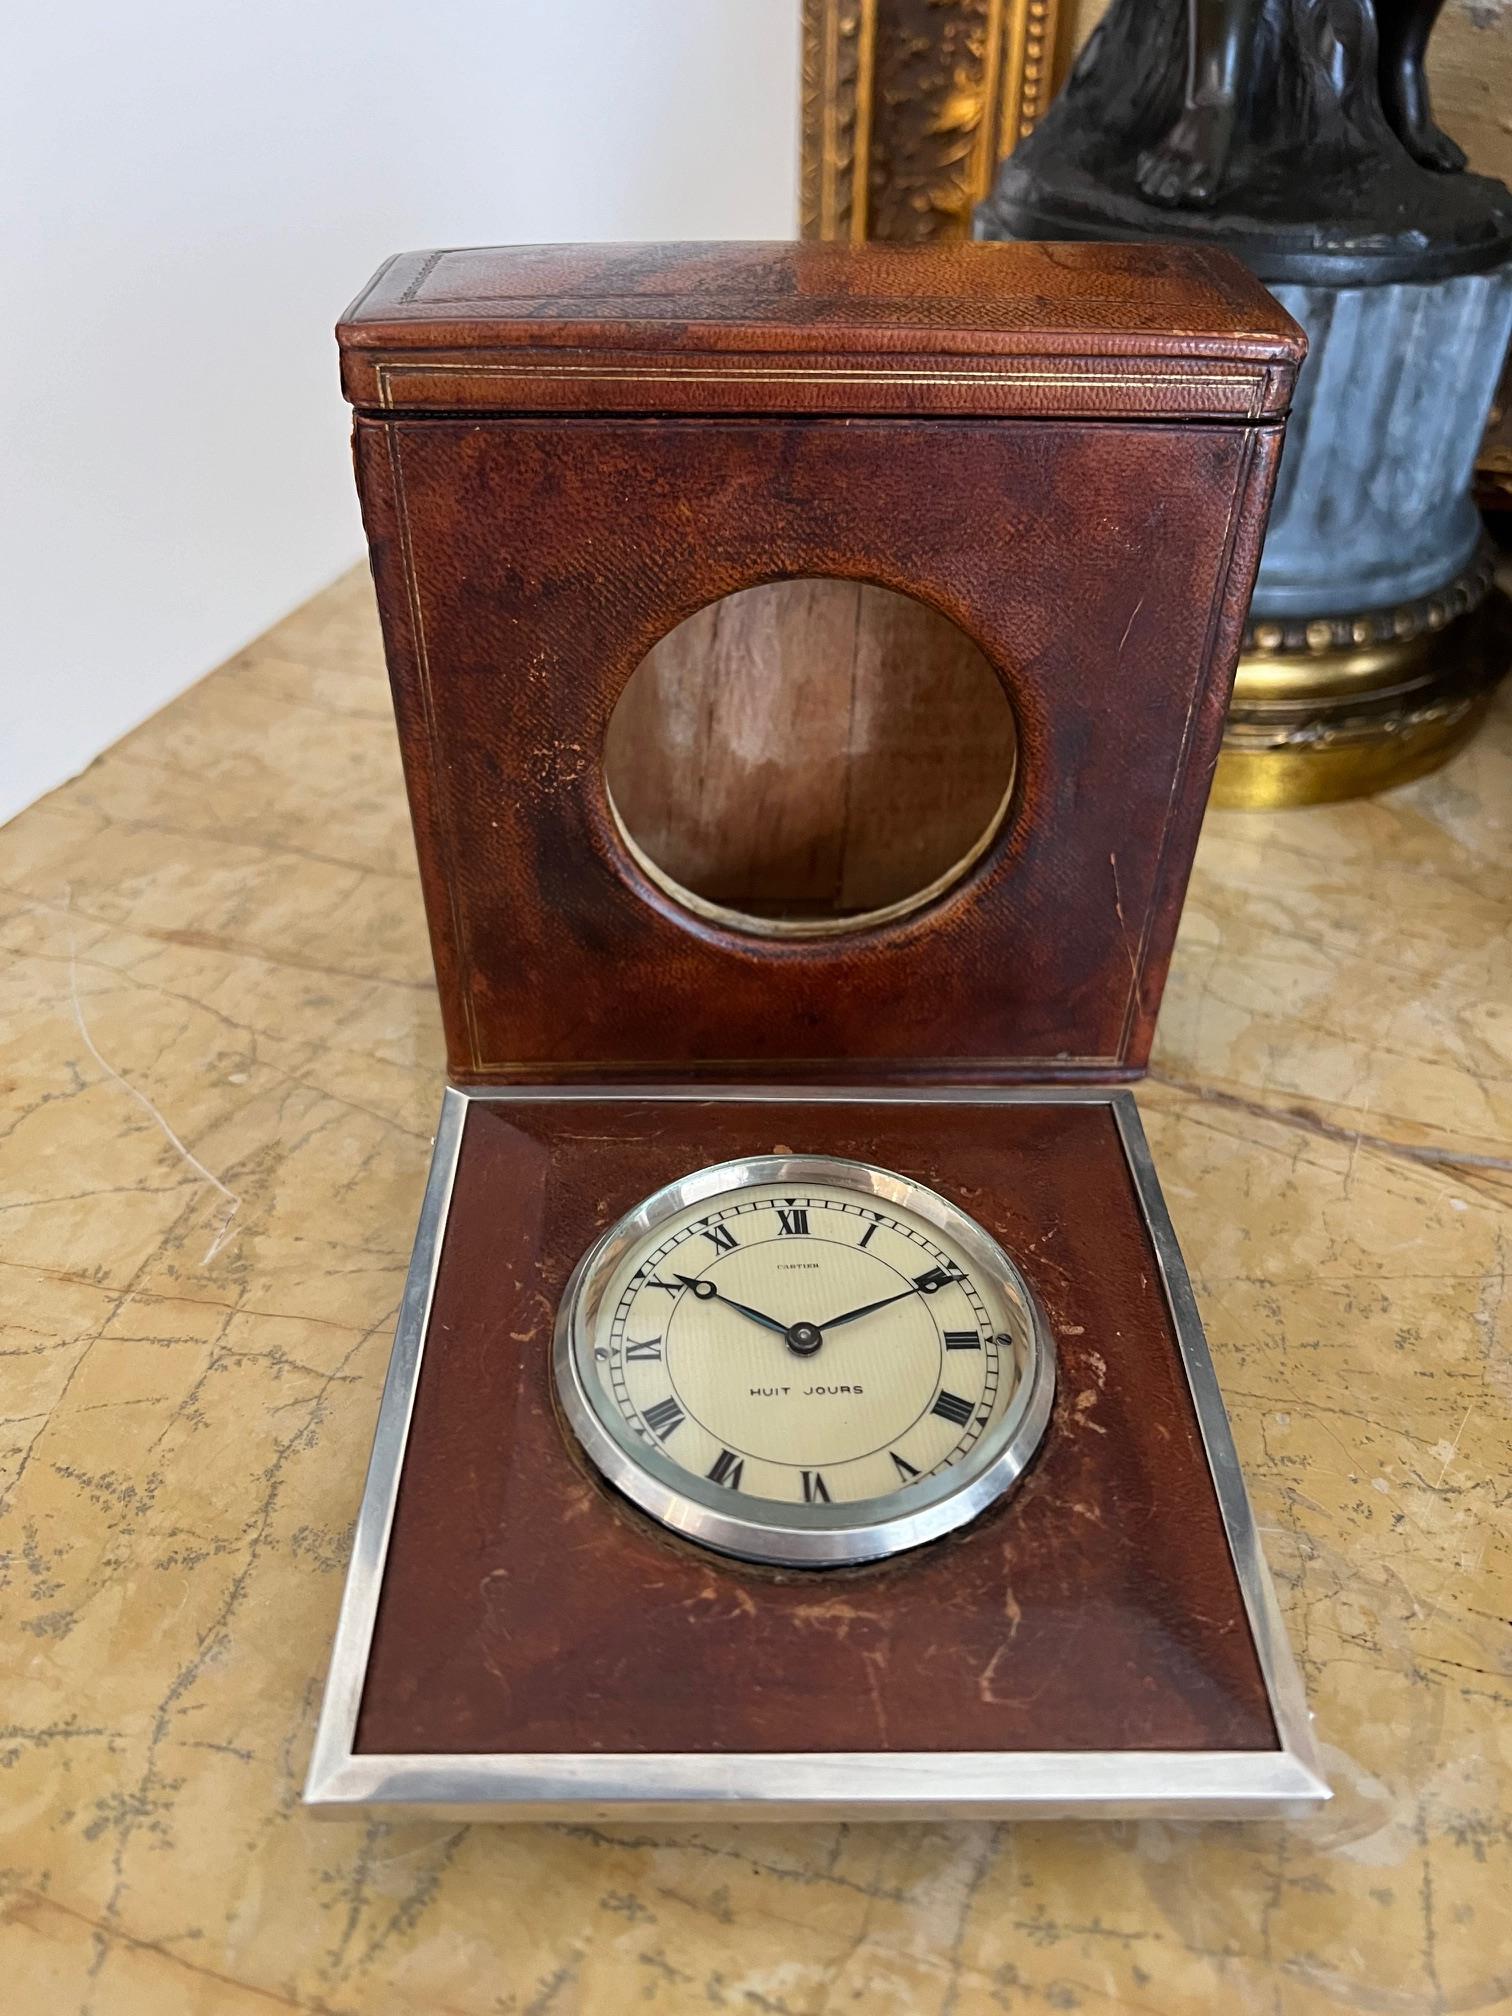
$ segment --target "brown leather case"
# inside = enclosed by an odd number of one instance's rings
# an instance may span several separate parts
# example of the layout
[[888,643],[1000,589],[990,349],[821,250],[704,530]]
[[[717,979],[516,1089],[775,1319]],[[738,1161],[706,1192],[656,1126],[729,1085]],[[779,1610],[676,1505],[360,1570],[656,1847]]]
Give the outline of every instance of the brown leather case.
[[[1156,1248],[1109,1102],[1095,1098],[824,1100],[802,1089],[1134,1077],[1144,1066],[1210,779],[1303,337],[1272,299],[1223,254],[1146,247],[742,245],[512,248],[404,255],[385,266],[340,324],[342,363],[454,1080],[498,1094],[468,1105],[415,1389],[393,1389],[396,1503],[363,1514],[383,1540],[381,1593],[348,1599],[362,1688],[333,1743],[368,1759],[603,1752],[1268,1751],[1278,1735]],[[858,1157],[917,1177],[963,1205],[1013,1252],[1050,1315],[1061,1370],[1045,1447],[1018,1494],[951,1538],[874,1568],[803,1575],[721,1561],[657,1529],[588,1470],[552,1403],[550,1328],[570,1268],[597,1233],[669,1178],[727,1156],[782,1150]],[[680,621],[716,598],[774,578],[828,575],[882,584],[942,610],[997,666],[1016,715],[1018,764],[1007,820],[966,879],[904,920],[827,939],[760,938],[690,914],[644,878],[619,837],[602,776],[608,715],[639,660]],[[636,1084],[707,1080],[707,1099],[638,1097]],[[722,1097],[741,1084],[779,1088],[765,1101]]]
[[[1261,1750],[1277,1737],[1167,1307],[1109,1105],[930,1105],[538,1102],[475,1105],[466,1124],[356,1741],[363,1754],[762,1751]],[[687,1170],[783,1145],[875,1162],[957,1196],[1026,1269],[1054,1330],[1060,1362],[1054,1415],[1036,1463],[1013,1497],[949,1538],[867,1569],[782,1572],[717,1558],[668,1534],[608,1490],[580,1457],[554,1406],[550,1371],[552,1318],[573,1262],[619,1212]],[[1096,1265],[1079,1248],[1078,1229],[1095,1240]]]
[[[356,451],[454,1079],[460,1082],[685,1076],[872,1082],[1130,1077],[1145,1065],[1239,645],[1302,334],[1236,262],[1216,252],[1053,245],[860,248],[808,245],[512,248],[406,255],[387,264],[340,324],[344,384],[357,405]],[[999,669],[1015,712],[1020,763],[1000,837],[964,881],[902,923],[827,940],[766,940],[691,919],[644,878],[624,848],[605,796],[601,750],[613,702],[648,649],[705,603],[758,582],[807,574],[863,579],[916,596],[955,621]]]

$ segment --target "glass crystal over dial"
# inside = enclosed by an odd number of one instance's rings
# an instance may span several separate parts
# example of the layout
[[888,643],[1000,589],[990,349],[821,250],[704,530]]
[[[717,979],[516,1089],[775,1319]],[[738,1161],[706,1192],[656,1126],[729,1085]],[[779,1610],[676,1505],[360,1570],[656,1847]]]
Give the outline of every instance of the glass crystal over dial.
[[669,1526],[721,1551],[792,1565],[830,1565],[893,1553],[964,1523],[1013,1486],[1043,1433],[1053,1392],[1053,1348],[1038,1305],[1018,1269],[976,1222],[925,1186],[867,1165],[825,1158],[763,1157],[696,1172],[644,1201],[586,1254],[569,1286],[558,1323],[557,1380],[566,1415],[590,1456],[611,1482]]

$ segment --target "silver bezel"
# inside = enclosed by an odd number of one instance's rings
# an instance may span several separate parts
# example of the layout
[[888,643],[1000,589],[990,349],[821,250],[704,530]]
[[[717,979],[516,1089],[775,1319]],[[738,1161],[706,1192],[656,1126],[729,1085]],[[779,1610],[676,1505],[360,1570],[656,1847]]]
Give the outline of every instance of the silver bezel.
[[[1054,1399],[1055,1359],[1052,1337],[1031,1287],[1006,1252],[966,1213],[923,1184],[867,1163],[832,1157],[769,1155],[711,1165],[672,1181],[630,1210],[586,1252],[571,1275],[557,1315],[553,1368],[562,1409],[590,1459],[606,1479],[649,1514],[687,1539],[737,1558],[793,1567],[823,1568],[881,1559],[925,1543],[965,1524],[1013,1489],[1042,1439]],[[945,1236],[965,1255],[974,1274],[990,1279],[1009,1310],[1011,1344],[1019,1373],[1008,1406],[958,1465],[877,1498],[819,1507],[740,1498],[683,1470],[658,1448],[638,1439],[620,1417],[597,1406],[592,1358],[603,1294],[629,1252],[685,1209],[764,1184],[835,1186],[909,1210]]]
[[[336,1819],[372,1808],[448,1820],[854,1820],[984,1818],[1266,1818],[1307,1813],[1331,1795],[1320,1773],[1302,1684],[1285,1637],[1193,1295],[1131,1093],[1103,1085],[1057,1087],[868,1089],[546,1086],[445,1092],[429,1177],[378,1420],[304,1796],[315,1814]],[[1092,1103],[1110,1107],[1159,1270],[1275,1726],[1275,1748],[1239,1751],[713,1753],[393,1754],[355,1751],[356,1732],[451,1193],[468,1111],[474,1103],[709,1101],[1001,1107]]]

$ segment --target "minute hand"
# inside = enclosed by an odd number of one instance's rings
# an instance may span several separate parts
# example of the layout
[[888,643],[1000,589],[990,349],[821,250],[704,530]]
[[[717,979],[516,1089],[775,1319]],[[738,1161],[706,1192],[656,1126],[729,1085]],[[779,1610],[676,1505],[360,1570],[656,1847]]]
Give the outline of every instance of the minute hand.
[[893,1295],[847,1311],[818,1327],[826,1333],[834,1327],[857,1319],[914,1294],[932,1294],[942,1287],[963,1277],[940,1268],[934,1268],[915,1278],[910,1287]]
[[826,1334],[835,1327],[858,1319],[900,1300],[922,1292],[917,1284],[896,1294],[852,1309],[826,1321],[818,1327]]

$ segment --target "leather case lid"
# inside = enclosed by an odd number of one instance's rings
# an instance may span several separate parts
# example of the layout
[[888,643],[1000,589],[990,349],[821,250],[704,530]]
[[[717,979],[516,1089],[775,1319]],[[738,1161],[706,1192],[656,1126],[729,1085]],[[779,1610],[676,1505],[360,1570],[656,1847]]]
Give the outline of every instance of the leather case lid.
[[338,324],[345,394],[359,408],[395,412],[644,412],[925,413],[1248,421],[1285,413],[1306,343],[1300,329],[1235,259],[1217,250],[1151,245],[1006,244],[916,247],[814,243],[498,247],[401,253],[383,266]]
[[[656,419],[606,415],[359,416],[356,452],[454,1077],[458,1082],[689,1077],[833,1082],[1118,1077],[1144,1068],[1222,724],[1282,436],[1279,421],[1250,427],[942,417]],[[952,620],[998,670],[1014,712],[1019,756],[1008,812],[992,846],[958,883],[902,920],[827,937],[773,938],[700,920],[648,880],[626,848],[608,796],[603,756],[613,706],[647,652],[691,614],[757,582],[857,578],[920,601]]]

